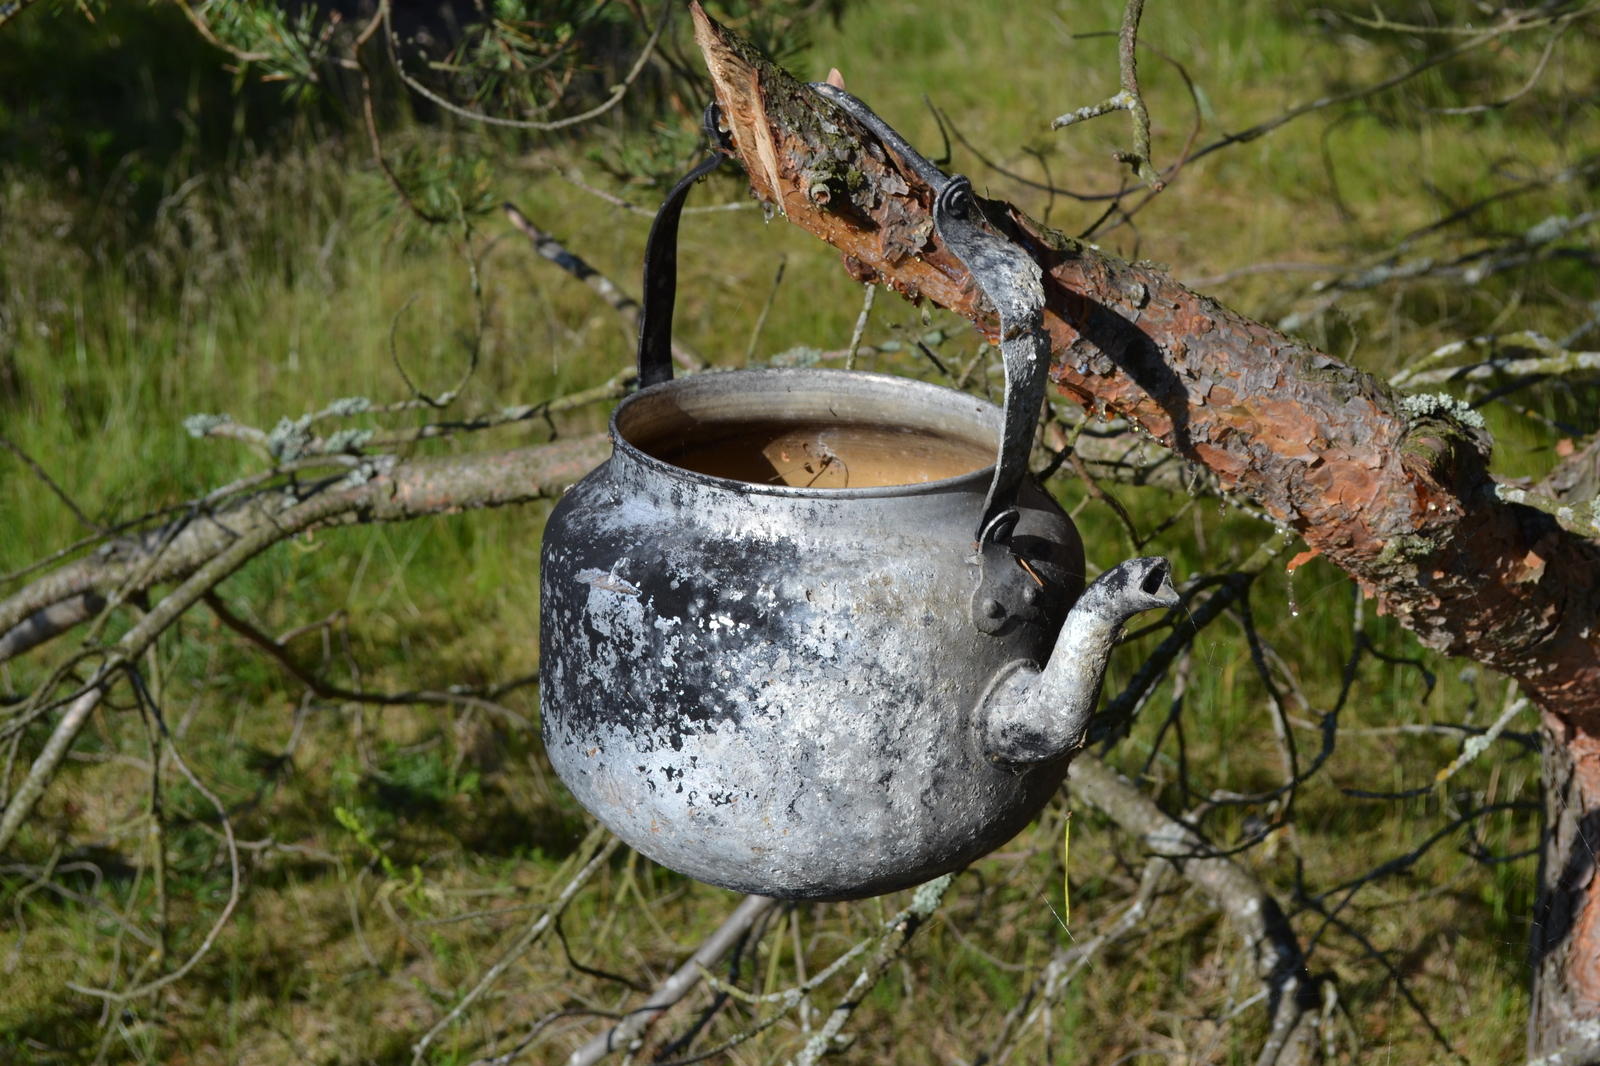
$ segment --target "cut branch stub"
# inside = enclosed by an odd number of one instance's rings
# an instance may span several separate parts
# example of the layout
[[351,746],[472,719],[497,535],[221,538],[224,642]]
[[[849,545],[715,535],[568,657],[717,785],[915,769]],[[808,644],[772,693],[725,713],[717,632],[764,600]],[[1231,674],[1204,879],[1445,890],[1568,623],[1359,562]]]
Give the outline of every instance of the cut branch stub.
[[[1551,516],[1497,499],[1487,472],[1488,436],[1465,422],[1451,400],[1400,396],[1373,377],[1187,289],[1155,266],[1128,263],[1041,226],[1006,202],[978,201],[989,225],[1026,248],[1045,270],[1045,324],[1052,337],[1053,377],[1061,391],[1086,405],[1104,406],[1218,476],[1225,488],[1247,495],[1352,576],[1427,644],[1448,654],[1469,656],[1518,678],[1532,699],[1593,735],[1600,735],[1600,545],[1562,530]],[[882,282],[914,302],[925,298],[968,317],[993,338],[996,323],[977,286],[932,231],[932,190],[870,132],[694,7],[696,38],[707,60],[724,118],[758,197],[843,252],[846,269],[860,282]]]

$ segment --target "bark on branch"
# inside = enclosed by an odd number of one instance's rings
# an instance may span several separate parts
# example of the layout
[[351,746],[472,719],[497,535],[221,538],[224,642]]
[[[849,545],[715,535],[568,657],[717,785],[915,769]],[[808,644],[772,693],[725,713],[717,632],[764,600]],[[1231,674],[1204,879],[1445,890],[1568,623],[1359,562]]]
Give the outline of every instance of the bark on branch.
[[[1592,734],[1600,734],[1600,544],[1562,530],[1550,515],[1497,499],[1486,468],[1490,441],[1448,398],[1403,397],[1370,375],[1191,291],[1153,265],[1128,263],[1044,227],[1004,201],[980,201],[990,226],[1027,249],[1044,267],[1054,380],[1065,395],[1123,416],[1179,454],[1215,473],[1226,488],[1248,496],[1357,579],[1431,648],[1476,659],[1517,678],[1531,698]],[[696,36],[707,60],[723,114],[757,197],[842,251],[846,268],[856,280],[885,283],[915,303],[927,299],[968,317],[993,337],[998,321],[968,274],[934,234],[931,188],[856,121],[695,8]]]
[[[171,524],[113,541],[95,553],[53,571],[0,602],[0,662],[93,616],[118,589],[124,596],[184,580],[231,545],[266,530],[282,531],[282,537],[270,536],[272,544],[304,530],[349,523],[399,521],[434,514],[555,498],[610,454],[610,442],[604,433],[545,445],[507,451],[405,461],[379,455],[353,476],[345,473],[246,497],[223,510],[181,518],[175,535]],[[289,532],[300,518],[317,515]],[[136,587],[123,589],[134,578]]]

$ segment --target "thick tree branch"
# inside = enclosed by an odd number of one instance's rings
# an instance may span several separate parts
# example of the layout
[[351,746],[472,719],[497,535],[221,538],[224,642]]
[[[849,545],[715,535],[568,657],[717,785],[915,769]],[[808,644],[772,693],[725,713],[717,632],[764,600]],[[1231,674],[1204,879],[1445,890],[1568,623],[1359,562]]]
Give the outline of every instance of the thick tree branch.
[[[1039,225],[1010,204],[982,202],[989,224],[1029,250],[1044,268],[1055,380],[1064,394],[1119,414],[1249,498],[1357,579],[1428,645],[1448,654],[1469,656],[1517,678],[1532,699],[1600,735],[1600,544],[1564,531],[1551,516],[1497,498],[1486,469],[1489,441],[1448,399],[1402,398],[1373,377],[1183,287],[1155,266],[1125,263]],[[852,278],[886,283],[914,302],[928,299],[967,316],[992,335],[997,321],[963,267],[939,244],[931,219],[932,190],[847,114],[782,71],[695,8],[697,42],[706,56],[723,114],[758,197],[841,250]]]
[[[554,498],[609,455],[610,443],[605,433],[525,449],[412,460],[379,455],[354,473],[290,485],[251,496],[223,511],[188,516],[149,532],[117,539],[91,556],[73,562],[38,579],[0,603],[0,652],[24,650],[90,616],[63,606],[76,598],[106,597],[148,569],[125,595],[184,580],[232,545],[264,536],[269,545],[303,531],[337,524],[401,521],[428,515]],[[49,624],[52,608],[61,617]],[[32,626],[27,637],[16,630]],[[54,631],[33,639],[51,625]]]

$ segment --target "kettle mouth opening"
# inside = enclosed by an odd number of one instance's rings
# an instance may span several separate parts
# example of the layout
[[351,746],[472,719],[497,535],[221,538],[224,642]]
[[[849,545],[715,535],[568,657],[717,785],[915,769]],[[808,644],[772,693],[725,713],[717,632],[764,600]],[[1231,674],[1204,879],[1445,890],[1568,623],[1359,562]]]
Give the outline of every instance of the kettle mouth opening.
[[617,406],[610,423],[616,453],[668,475],[738,491],[788,496],[831,497],[910,495],[987,486],[992,478],[1003,414],[998,407],[972,395],[913,379],[865,372],[820,368],[776,368],[704,373],[643,389]]

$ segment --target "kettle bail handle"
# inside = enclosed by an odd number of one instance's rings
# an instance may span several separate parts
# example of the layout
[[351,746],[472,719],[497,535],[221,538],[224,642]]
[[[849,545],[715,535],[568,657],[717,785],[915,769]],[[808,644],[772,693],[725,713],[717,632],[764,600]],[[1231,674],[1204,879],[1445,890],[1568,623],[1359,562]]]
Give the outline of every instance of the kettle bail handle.
[[638,387],[643,388],[671,381],[673,377],[671,342],[677,280],[677,239],[681,214],[690,189],[702,178],[717,168],[732,147],[728,137],[720,128],[721,112],[718,104],[713,100],[704,113],[703,124],[712,145],[711,154],[686,175],[674,186],[658,209],[647,240],[642,281],[643,292],[637,355]]
[[1050,340],[1043,326],[1044,293],[1041,267],[1022,247],[984,228],[970,181],[962,175],[948,176],[923,157],[858,98],[833,85],[820,81],[809,86],[865,125],[935,192],[934,224],[941,241],[968,270],[999,315],[1005,389],[1001,440],[994,474],[974,537],[980,544],[1005,542],[1016,525],[1015,499],[1027,473],[1035,429],[1048,382]]

